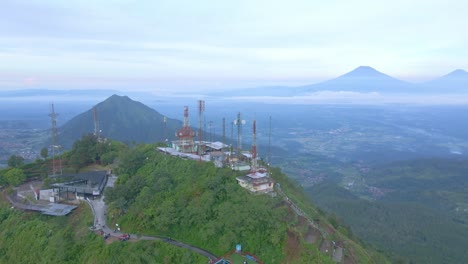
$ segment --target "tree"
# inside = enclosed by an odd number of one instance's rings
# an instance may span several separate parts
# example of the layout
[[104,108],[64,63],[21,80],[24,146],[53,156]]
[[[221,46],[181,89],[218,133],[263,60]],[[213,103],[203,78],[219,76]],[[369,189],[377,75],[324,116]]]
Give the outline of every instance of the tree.
[[46,159],[48,156],[48,149],[44,147],[44,148],[41,149],[40,154],[43,159]]
[[17,168],[14,168],[9,170],[4,174],[4,178],[7,183],[13,186],[16,186],[22,183],[26,178],[25,174],[24,173],[21,169]]
[[24,158],[22,156],[18,155],[11,155],[7,162],[8,166],[12,168],[16,168],[24,164]]

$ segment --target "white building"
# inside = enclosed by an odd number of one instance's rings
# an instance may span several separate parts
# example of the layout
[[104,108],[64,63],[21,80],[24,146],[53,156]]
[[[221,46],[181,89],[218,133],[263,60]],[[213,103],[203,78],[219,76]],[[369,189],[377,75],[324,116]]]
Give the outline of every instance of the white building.
[[272,192],[274,188],[274,180],[270,177],[269,176],[267,170],[264,168],[258,168],[257,170],[245,176],[238,177],[236,178],[238,183],[243,187],[251,191],[251,192],[260,193],[265,193]]

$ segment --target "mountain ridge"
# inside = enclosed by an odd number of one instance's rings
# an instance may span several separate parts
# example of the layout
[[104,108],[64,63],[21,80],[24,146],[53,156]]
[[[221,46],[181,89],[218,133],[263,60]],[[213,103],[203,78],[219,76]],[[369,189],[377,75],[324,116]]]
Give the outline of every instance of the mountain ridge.
[[401,80],[379,71],[370,66],[359,66],[357,68],[331,79],[316,83],[299,86],[269,86],[255,87],[211,93],[212,96],[262,96],[285,97],[310,95],[311,93],[324,91],[339,92],[345,91],[349,92],[364,93],[375,92],[385,94],[418,94],[429,93],[433,94],[458,93],[464,93],[468,92],[468,73],[462,69],[458,69],[431,81],[418,83],[413,83]]
[[[222,97],[251,97],[262,96],[283,97],[302,96],[321,91],[368,93],[374,92],[384,94],[422,94],[426,93],[435,94],[463,94],[468,93],[468,73],[463,69],[456,69],[444,75],[429,81],[417,83],[408,82],[394,77],[379,71],[371,66],[360,66],[350,71],[331,79],[315,83],[297,86],[287,86],[279,85],[265,86],[206,92],[205,96],[210,96],[215,98]],[[72,96],[93,96],[102,98],[112,93],[120,93],[119,91],[109,90],[71,90],[25,89],[14,91],[0,91],[0,98],[53,96],[63,97]],[[141,92],[132,92],[131,95],[140,98],[146,98],[149,94]]]

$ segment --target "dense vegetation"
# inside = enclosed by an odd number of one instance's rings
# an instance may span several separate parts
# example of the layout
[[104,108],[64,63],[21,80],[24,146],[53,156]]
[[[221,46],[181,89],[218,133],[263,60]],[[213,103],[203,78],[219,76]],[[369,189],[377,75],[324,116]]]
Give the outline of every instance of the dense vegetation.
[[73,169],[76,172],[82,168],[91,164],[96,164],[107,165],[113,163],[115,159],[119,156],[119,154],[127,148],[124,144],[116,141],[102,140],[91,134],[83,135],[81,139],[76,141],[75,142],[71,151],[65,153],[62,158],[64,163],[68,164],[68,167]]
[[[96,164],[105,166],[113,163],[118,158],[120,154],[126,151],[128,147],[122,143],[117,141],[104,140],[100,140],[92,134],[84,135],[73,144],[73,148],[69,151],[57,156],[56,159],[60,159],[62,164],[64,173],[74,173],[79,171],[89,165]],[[35,179],[42,179],[48,183],[52,180],[47,177],[51,170],[52,158],[45,155],[43,159],[36,159],[34,162],[23,164],[22,160],[13,155],[10,159],[15,162],[11,162],[10,167],[0,170],[0,185],[7,185],[16,186],[22,183],[26,180]]]
[[0,202],[0,259],[0,263],[163,263],[167,264],[178,263],[204,263],[205,258],[183,249],[160,242],[154,241],[126,242],[116,242],[109,244],[104,243],[103,238],[88,230],[94,219],[88,206],[83,204],[69,216],[63,217],[56,217],[46,216],[35,213],[28,213],[10,209],[4,202]]
[[[132,148],[117,142],[101,142],[91,134],[74,143],[72,150],[62,155],[62,161],[75,171],[86,170],[88,165],[105,164],[118,161],[118,180],[115,187],[106,190],[106,200],[109,206],[107,214],[109,227],[118,222],[123,231],[138,234],[165,236],[206,249],[217,255],[222,255],[234,249],[236,244],[241,243],[245,251],[255,254],[266,263],[334,263],[329,256],[319,251],[319,247],[324,240],[340,241],[346,249],[347,259],[357,263],[386,263],[385,259],[364,249],[349,238],[350,231],[334,222],[331,226],[324,214],[307,202],[299,186],[291,182],[279,169],[273,168],[273,175],[284,191],[309,215],[321,223],[322,228],[332,230],[327,239],[320,236],[313,242],[306,241],[305,234],[310,229],[304,219],[296,215],[280,196],[254,195],[239,186],[234,178],[240,174],[227,169],[218,169],[211,163],[204,163],[167,156],[156,152],[156,145],[138,145]],[[206,263],[206,258],[164,243],[145,241],[133,243],[113,243],[106,245],[101,238],[87,229],[93,222],[88,206],[82,205],[68,217],[52,217],[12,210],[3,201],[0,210],[0,235],[5,238],[0,243],[0,262],[19,263],[37,262],[42,263],[109,263],[132,262],[181,263]],[[0,180],[5,184],[17,185],[26,179],[43,178],[48,182],[47,169],[50,161],[39,159],[32,163],[2,170]],[[9,173],[24,173],[16,182],[9,182]],[[27,250],[32,253],[21,254]]]
[[383,201],[392,202],[401,202],[412,201],[442,212],[443,215],[449,215],[454,221],[468,225],[468,160],[430,159],[425,159],[421,160],[417,160],[398,162],[379,167],[369,172],[366,176],[366,181],[371,185],[390,190],[389,194],[382,198]]
[[309,194],[312,200],[327,211],[336,213],[342,220],[351,226],[354,233],[362,239],[375,245],[386,252],[392,252],[394,261],[405,263],[463,263],[468,257],[465,247],[468,235],[467,226],[454,221],[449,215],[410,200],[404,201],[375,201],[363,200],[333,183],[321,183],[306,190]]
[[[307,246],[294,229],[299,219],[291,214],[280,197],[273,197],[266,195],[255,196],[239,186],[236,182],[234,173],[228,169],[216,169],[212,163],[202,163],[165,156],[154,151],[155,147],[151,145],[141,145],[129,152],[121,159],[118,171],[120,175],[115,188],[107,189],[106,200],[109,206],[109,221],[118,222],[123,229],[133,233],[168,236],[212,251],[218,255],[222,255],[234,249],[237,243],[241,243],[246,251],[256,254],[266,263],[282,263],[286,260],[291,263],[324,263],[331,262],[330,258],[320,253],[316,247]],[[298,241],[294,254],[287,254],[288,239],[293,239]],[[289,238],[287,232],[292,234]]]

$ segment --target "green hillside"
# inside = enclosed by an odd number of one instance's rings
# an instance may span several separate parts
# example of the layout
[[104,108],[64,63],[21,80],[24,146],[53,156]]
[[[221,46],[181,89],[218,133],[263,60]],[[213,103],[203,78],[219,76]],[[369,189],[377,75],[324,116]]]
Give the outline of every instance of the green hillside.
[[[96,106],[99,126],[102,136],[108,138],[126,143],[136,142],[137,143],[147,143],[159,141],[163,141],[167,138],[171,139],[177,129],[181,127],[181,122],[174,119],[167,119],[166,129],[164,126],[164,116],[153,109],[139,102],[131,100],[128,96],[124,96],[113,95]],[[65,125],[59,128],[59,143],[68,148],[83,135],[93,133],[94,129],[94,117],[93,108],[69,120]]]
[[[302,209],[305,215],[300,217],[281,196],[255,195],[240,187],[234,179],[239,173],[226,169],[215,168],[212,163],[204,163],[163,155],[156,150],[156,145],[140,145],[130,148],[119,142],[112,142],[108,149],[101,149],[103,143],[93,140],[90,135],[75,143],[72,150],[64,154],[64,163],[69,164],[76,157],[81,159],[84,148],[86,153],[80,166],[93,166],[94,151],[103,156],[115,152],[119,153],[117,173],[118,179],[115,187],[106,189],[106,201],[109,207],[107,213],[107,226],[114,226],[117,222],[123,231],[140,235],[154,235],[168,237],[202,248],[221,256],[233,250],[238,243],[242,244],[243,250],[255,255],[265,263],[335,263],[331,257],[334,242],[344,249],[344,263],[387,263],[386,259],[379,254],[363,247],[349,236],[349,232],[336,222],[329,222],[329,217],[309,203],[299,187],[293,183],[277,168],[272,169],[273,176],[289,199]],[[126,243],[116,241],[107,245],[100,236],[88,230],[93,221],[89,206],[83,204],[70,215],[63,217],[52,217],[11,209],[3,199],[0,203],[0,235],[4,238],[0,242],[0,263],[49,263],[53,262],[62,263],[206,263],[207,259],[185,250],[161,242],[143,241]],[[24,170],[26,178],[45,177],[41,172],[44,162],[39,160],[34,163],[21,166],[18,170]],[[11,169],[0,170],[0,183],[8,184],[6,175]],[[307,219],[314,219],[318,228],[311,225]],[[91,167],[75,167],[74,170],[87,170]]]
[[266,263],[333,263],[330,256],[318,248],[324,244],[332,244],[331,240],[337,241],[345,247],[346,260],[350,263],[385,263],[385,259],[381,256],[364,249],[358,244],[344,235],[340,230],[335,230],[325,217],[306,200],[300,189],[289,181],[286,176],[276,169],[272,176],[281,183],[283,190],[306,212],[319,221],[326,237],[321,236],[319,230],[315,231],[315,239],[308,241],[307,234],[311,230],[306,219],[295,214],[279,195],[273,197],[268,195],[254,195],[238,185],[235,179],[237,173],[225,168],[215,168],[212,163],[203,163],[171,157],[155,152],[153,145],[141,145],[122,156],[118,170],[119,177],[117,184],[106,192],[106,201],[109,205],[108,216],[109,225],[118,223],[121,228],[131,233],[167,236],[211,251],[220,256],[234,249],[236,244],[241,243],[245,250],[254,254]]
[[106,244],[101,236],[96,235],[87,228],[93,224],[93,217],[89,205],[83,204],[70,215],[61,217],[44,216],[37,213],[29,213],[11,209],[2,199],[0,203],[0,248],[0,263],[162,263],[166,264],[179,263],[206,263],[206,259],[194,253],[157,241],[144,241],[128,243],[117,242]]
[[468,231],[467,226],[454,220],[449,213],[435,209],[420,203],[416,200],[395,200],[372,201],[361,199],[335,183],[321,183],[305,190],[314,202],[329,212],[334,213],[346,223],[351,226],[354,233],[363,240],[373,244],[378,248],[394,255],[393,260],[405,263],[463,263],[468,257],[466,250]]

